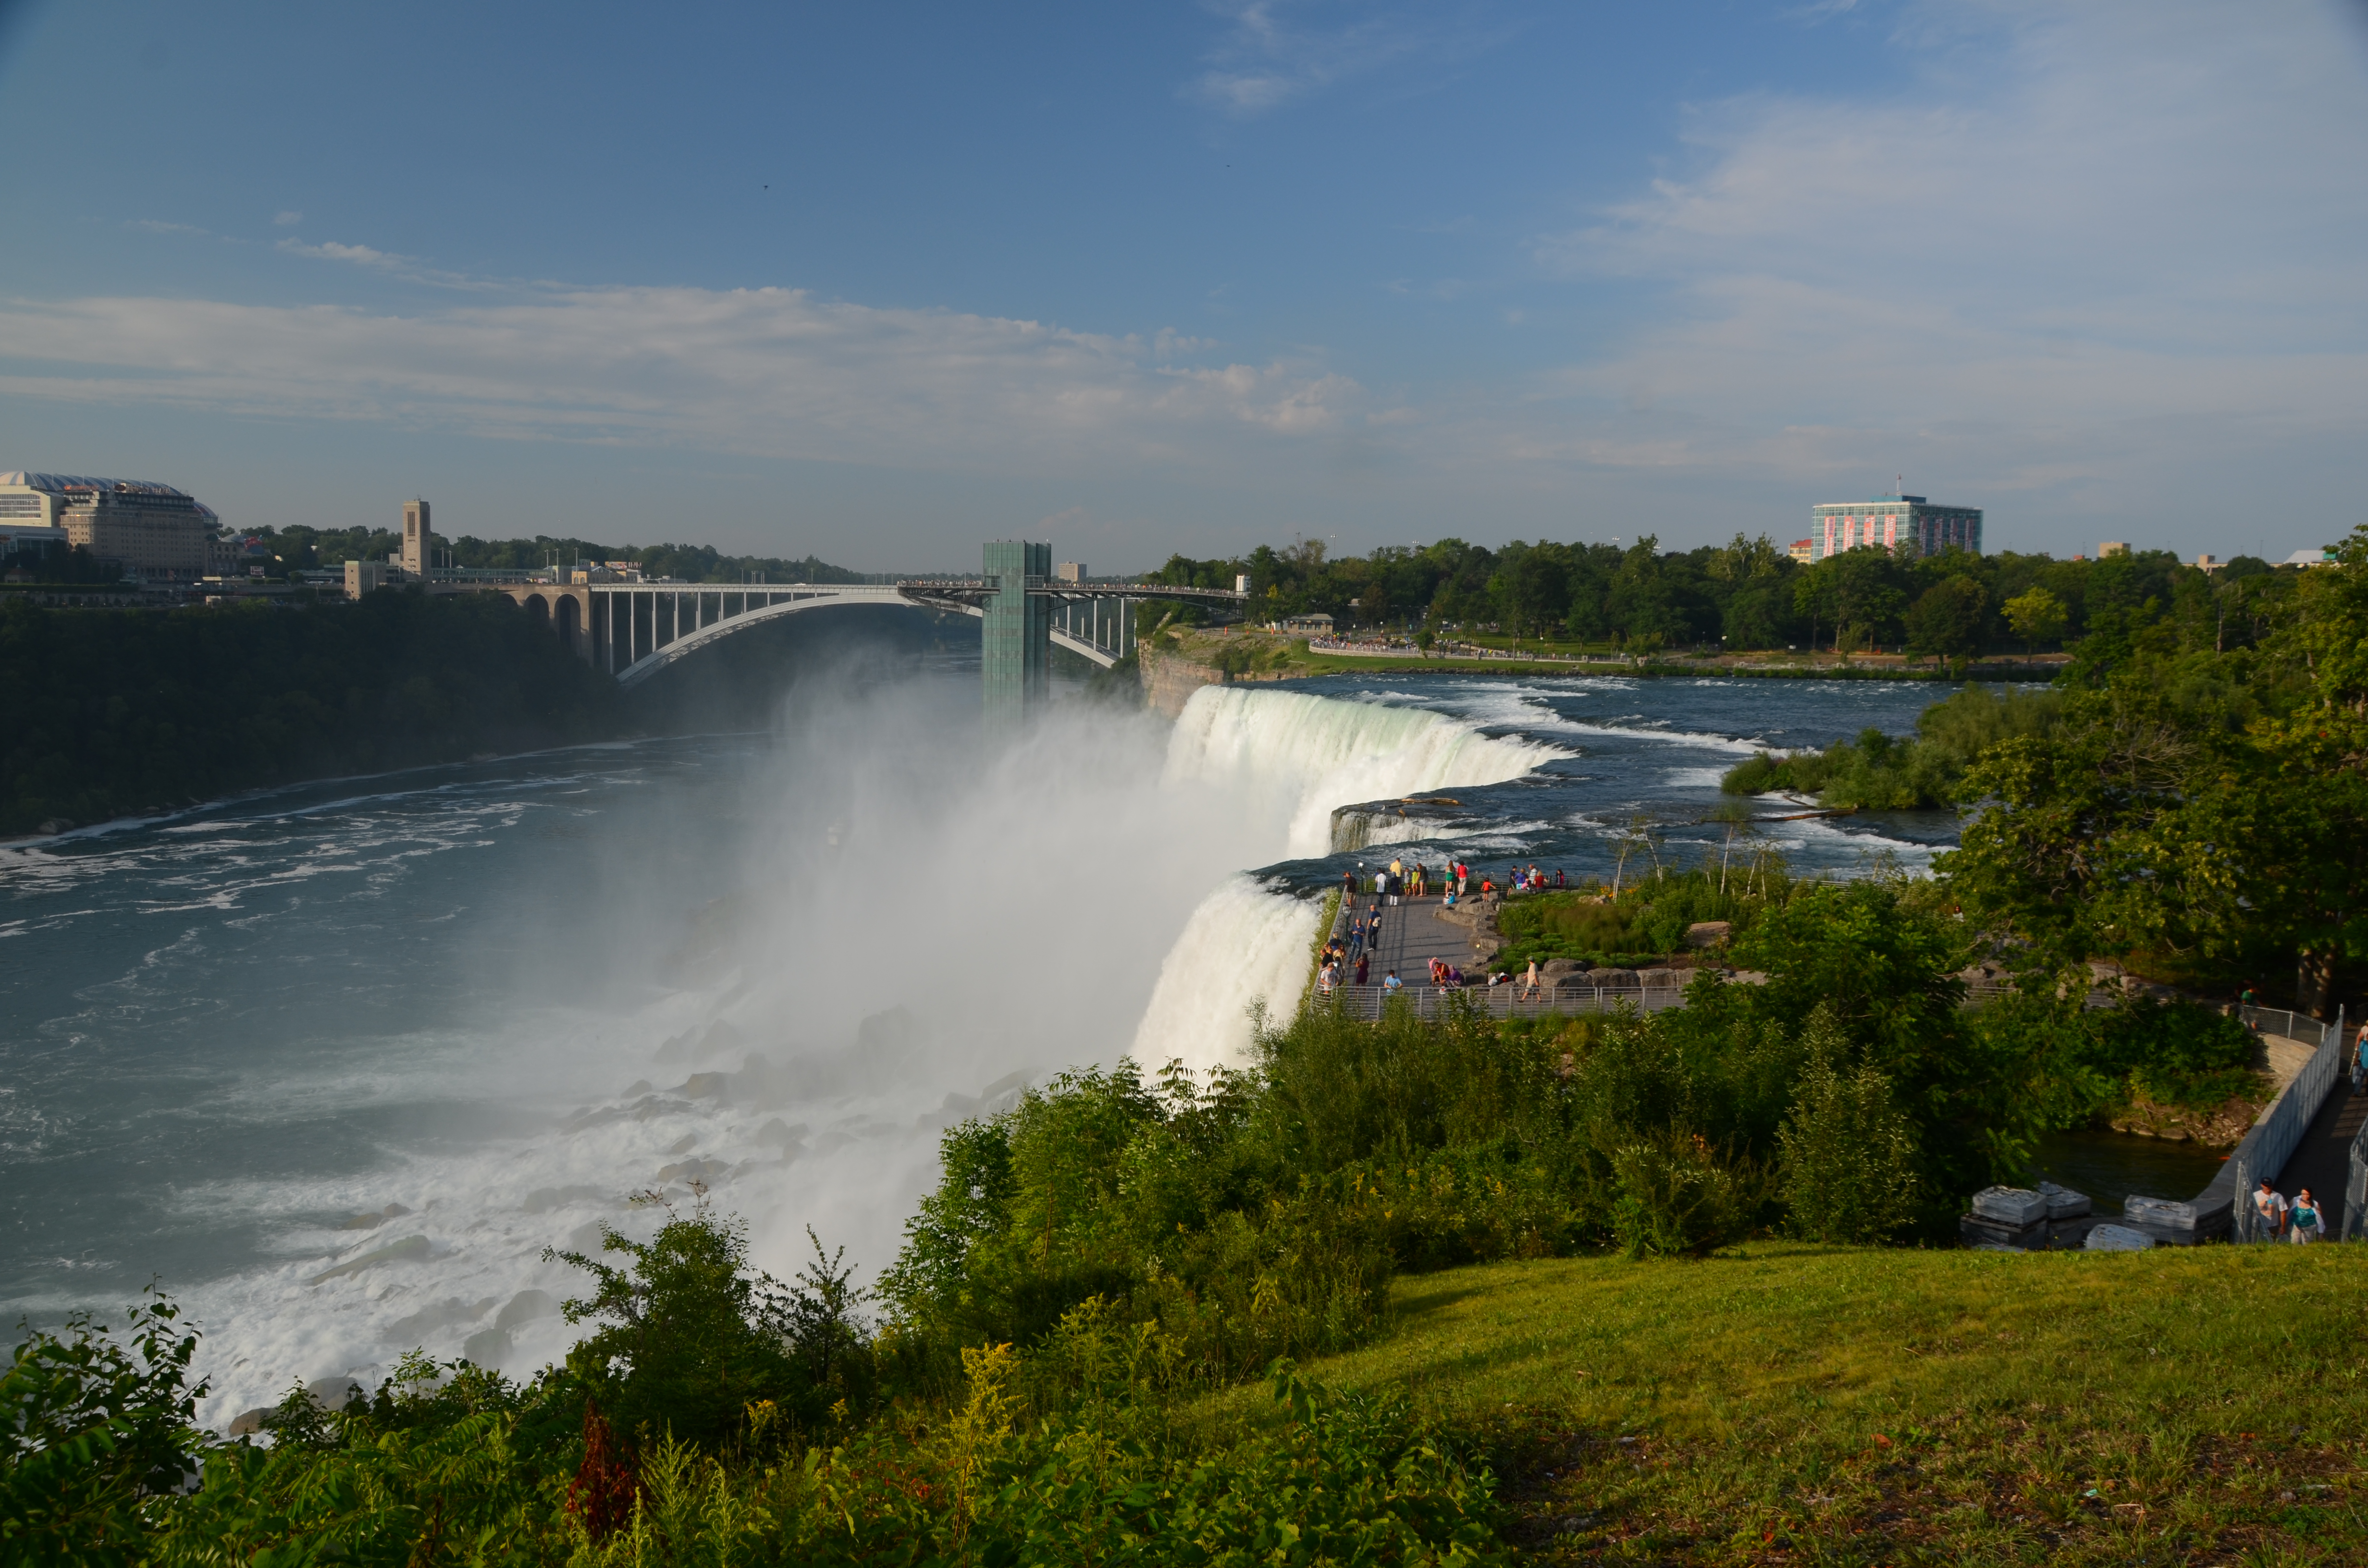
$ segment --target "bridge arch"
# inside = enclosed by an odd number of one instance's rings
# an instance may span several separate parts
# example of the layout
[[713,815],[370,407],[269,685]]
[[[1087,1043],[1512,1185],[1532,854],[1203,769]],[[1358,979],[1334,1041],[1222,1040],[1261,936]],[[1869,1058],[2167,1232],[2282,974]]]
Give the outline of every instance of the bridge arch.
[[550,605],[543,596],[537,594],[524,596],[523,604],[530,621],[539,628],[548,628],[551,618]]

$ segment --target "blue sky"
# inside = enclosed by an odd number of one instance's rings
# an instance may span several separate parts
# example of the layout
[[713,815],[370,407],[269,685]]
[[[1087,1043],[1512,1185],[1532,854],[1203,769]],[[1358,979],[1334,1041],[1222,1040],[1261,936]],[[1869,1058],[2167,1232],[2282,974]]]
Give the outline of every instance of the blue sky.
[[2091,551],[2099,540],[2278,557],[2368,519],[2360,453],[2368,449],[2368,28],[2359,3],[1586,5],[1291,3],[865,6],[1,4],[0,463],[179,483],[236,523],[389,524],[421,493],[445,531],[696,540],[885,569],[965,564],[985,537],[1042,537],[1099,571],[1313,535],[1346,550],[1430,539],[1799,537],[1813,503],[1907,488],[1987,510],[1990,547]]

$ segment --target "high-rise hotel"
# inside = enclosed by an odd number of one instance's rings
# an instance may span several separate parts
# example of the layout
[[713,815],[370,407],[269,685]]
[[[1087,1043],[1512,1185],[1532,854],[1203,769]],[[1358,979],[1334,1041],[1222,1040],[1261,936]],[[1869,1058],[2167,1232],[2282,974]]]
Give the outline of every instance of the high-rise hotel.
[[1976,554],[1981,553],[1983,513],[1980,509],[1930,505],[1924,496],[1896,494],[1861,502],[1816,505],[1807,558],[1812,562],[1854,549],[1880,546],[1896,554],[1922,555],[1954,548]]

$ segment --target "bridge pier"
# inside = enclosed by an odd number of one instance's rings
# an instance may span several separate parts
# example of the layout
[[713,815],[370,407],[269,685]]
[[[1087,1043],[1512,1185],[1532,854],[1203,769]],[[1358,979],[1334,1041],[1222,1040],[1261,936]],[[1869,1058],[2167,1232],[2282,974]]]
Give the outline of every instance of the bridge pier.
[[1003,540],[984,546],[984,575],[994,587],[983,605],[983,677],[985,719],[990,734],[1015,734],[1049,695],[1051,622],[1049,600],[1029,589],[1041,588],[1052,569],[1050,543]]

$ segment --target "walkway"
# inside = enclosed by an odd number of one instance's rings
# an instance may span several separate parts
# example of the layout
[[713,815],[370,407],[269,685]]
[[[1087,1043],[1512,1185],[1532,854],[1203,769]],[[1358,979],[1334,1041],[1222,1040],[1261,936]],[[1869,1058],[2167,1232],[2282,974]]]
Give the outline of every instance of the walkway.
[[2324,1210],[2327,1236],[2342,1236],[2351,1145],[2368,1119],[2368,1095],[2354,1094],[2348,1075],[2340,1077],[2279,1176],[2276,1187],[2289,1198],[2306,1186]]
[[[1585,983],[1585,976],[1568,976],[1558,989],[1543,990],[1536,999],[1524,997],[1515,983],[1487,987],[1484,971],[1474,960],[1472,926],[1442,918],[1443,897],[1432,893],[1418,900],[1406,896],[1394,907],[1380,900],[1381,931],[1372,949],[1367,986],[1341,986],[1341,1005],[1353,1016],[1378,1017],[1386,997],[1381,982],[1393,968],[1404,983],[1403,994],[1423,1017],[1437,1011],[1444,995],[1429,986],[1428,964],[1435,957],[1463,969],[1467,978],[1463,997],[1495,1016],[1611,1011],[1624,1005],[1646,1012],[1684,1004],[1681,988],[1600,987]],[[1376,902],[1375,894],[1360,893],[1353,903],[1357,912],[1371,914]],[[1345,909],[1333,929],[1346,939],[1349,917]],[[1353,975],[1353,955],[1346,971]]]

